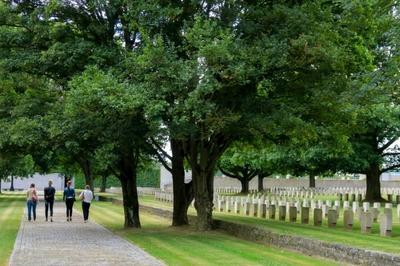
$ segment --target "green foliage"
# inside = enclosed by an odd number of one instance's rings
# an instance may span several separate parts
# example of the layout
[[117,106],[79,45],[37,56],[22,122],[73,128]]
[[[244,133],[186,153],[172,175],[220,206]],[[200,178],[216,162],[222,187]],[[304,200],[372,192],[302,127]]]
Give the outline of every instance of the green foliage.
[[[160,187],[160,169],[155,166],[151,166],[143,169],[142,168],[138,171],[137,184],[138,187],[153,187],[157,188]],[[121,187],[121,183],[120,183],[119,179],[114,176],[108,176],[106,186],[107,188],[114,187]],[[74,180],[76,188],[84,188],[85,184],[85,178],[80,174],[76,174]],[[94,182],[94,186],[98,189],[101,185],[101,177],[95,177]]]
[[0,157],[4,165],[13,165],[15,161],[29,159],[40,172],[55,169],[67,174],[77,174],[80,167],[85,176],[122,176],[121,169],[131,173],[127,161],[136,167],[150,160],[154,153],[154,146],[161,146],[170,140],[178,140],[194,173],[195,189],[204,186],[201,192],[212,196],[212,176],[217,162],[224,153],[221,164],[251,168],[266,172],[288,172],[298,174],[340,172],[368,172],[372,165],[380,171],[395,169],[400,165],[398,149],[385,150],[389,144],[400,136],[398,84],[399,54],[399,25],[397,1],[376,0],[356,1],[205,1],[200,4],[196,1],[174,2],[152,0],[147,1],[49,1],[13,1],[0,3]]

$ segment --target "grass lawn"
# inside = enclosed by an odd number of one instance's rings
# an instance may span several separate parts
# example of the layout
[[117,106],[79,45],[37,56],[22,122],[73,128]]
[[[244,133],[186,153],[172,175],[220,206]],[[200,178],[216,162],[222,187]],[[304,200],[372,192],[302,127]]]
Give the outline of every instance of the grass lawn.
[[[136,244],[154,256],[164,261],[169,265],[336,265],[333,261],[306,256],[301,254],[246,241],[232,237],[220,231],[206,232],[197,232],[190,226],[177,229],[170,226],[170,220],[147,214],[142,212],[141,217],[142,229],[125,229],[122,227],[123,223],[123,210],[121,206],[114,205],[108,202],[95,202],[91,208],[91,218],[117,234]],[[80,208],[79,203],[75,207]]]
[[[337,228],[328,228],[327,223],[327,219],[324,219],[322,227],[317,227],[312,225],[312,216],[310,216],[310,225],[304,225],[299,223],[300,215],[298,215],[298,221],[294,223],[259,218],[249,217],[214,211],[213,214],[215,218],[239,223],[248,224],[259,227],[278,233],[290,235],[294,235],[317,239],[328,242],[341,244],[373,250],[387,252],[396,254],[400,254],[400,224],[394,207],[393,212],[393,222],[392,237],[381,237],[379,234],[379,226],[377,222],[373,224],[373,234],[362,234],[360,230],[360,225],[358,220],[355,216],[355,223],[352,231],[344,230],[342,212],[338,220]],[[172,204],[164,202],[156,201],[152,196],[145,196],[140,198],[141,203],[149,206],[162,208],[172,210]],[[190,208],[188,213],[195,214],[194,208]]]
[[22,216],[24,210],[25,202],[25,195],[20,193],[2,193],[0,196],[0,261],[0,265],[3,266],[8,265],[8,260],[12,252]]

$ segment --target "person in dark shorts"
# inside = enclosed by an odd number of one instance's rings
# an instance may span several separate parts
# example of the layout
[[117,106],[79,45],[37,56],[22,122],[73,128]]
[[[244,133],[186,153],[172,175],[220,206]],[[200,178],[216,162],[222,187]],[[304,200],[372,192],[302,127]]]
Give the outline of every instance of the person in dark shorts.
[[67,187],[64,189],[63,198],[66,204],[66,211],[67,221],[72,221],[72,212],[73,206],[75,199],[75,192],[74,188],[71,187],[71,181],[68,181],[67,183]]
[[45,208],[45,217],[47,222],[48,220],[48,214],[50,209],[50,221],[53,222],[53,208],[55,197],[56,189],[52,186],[53,182],[52,180],[49,180],[48,185],[49,186],[44,189]]

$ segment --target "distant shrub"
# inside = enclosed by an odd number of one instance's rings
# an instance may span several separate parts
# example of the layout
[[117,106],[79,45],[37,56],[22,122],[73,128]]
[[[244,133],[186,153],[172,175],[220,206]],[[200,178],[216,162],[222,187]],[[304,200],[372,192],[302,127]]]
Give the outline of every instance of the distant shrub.
[[[139,170],[137,181],[137,187],[160,187],[160,169],[159,165],[152,165],[150,166]],[[107,188],[114,187],[121,187],[120,182],[117,177],[113,176],[108,176],[106,186]],[[75,188],[83,189],[85,185],[85,177],[80,173],[75,176]],[[95,177],[94,182],[94,187],[101,187],[101,177]]]

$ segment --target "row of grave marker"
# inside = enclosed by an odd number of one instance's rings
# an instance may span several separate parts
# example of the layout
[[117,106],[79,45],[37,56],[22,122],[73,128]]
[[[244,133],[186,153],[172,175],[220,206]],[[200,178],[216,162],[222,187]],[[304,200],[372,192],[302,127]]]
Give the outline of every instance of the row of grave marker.
[[[217,201],[217,210],[221,212],[232,212],[232,213],[263,218],[275,219],[276,209],[278,206],[278,219],[285,222],[287,215],[290,222],[296,222],[298,213],[300,213],[300,221],[304,224],[309,224],[310,210],[313,212],[314,226],[321,226],[323,218],[328,218],[328,227],[336,227],[337,219],[339,218],[340,206],[340,201],[335,201],[333,207],[328,199],[324,204],[320,199],[318,203],[312,200],[310,206],[308,200],[294,202],[278,201],[273,200],[271,201],[262,199],[254,200],[250,200],[244,197],[230,197],[218,196]],[[353,202],[352,208],[350,208],[350,202],[346,201],[343,204],[344,211],[343,216],[343,221],[345,229],[352,229],[354,221],[354,214],[360,219],[361,231],[365,233],[371,233],[373,222],[378,222],[380,203],[375,203],[371,209],[369,202],[364,202],[361,209],[358,202]],[[393,207],[391,203],[386,203],[383,213],[380,216],[380,234],[383,236],[390,236],[392,229],[392,209]],[[397,214],[400,219],[400,203],[397,207]]]
[[[313,214],[313,224],[321,227],[323,218],[327,218],[328,226],[332,228],[336,227],[341,205],[340,201],[336,200],[334,203],[329,200],[323,201],[308,200],[292,202],[292,201],[278,200],[280,201],[265,199],[263,196],[258,198],[227,196],[216,196],[214,202],[217,211],[234,213],[235,214],[263,218],[276,219],[276,209],[278,209],[278,220],[285,221],[287,216],[290,222],[296,222],[298,214],[300,214],[300,222],[303,224],[309,224],[310,210]],[[359,219],[362,233],[371,233],[373,222],[377,222],[379,217],[380,236],[391,236],[393,219],[392,212],[393,207],[391,203],[386,203],[383,213],[379,216],[379,211],[381,207],[381,203],[374,203],[372,209],[369,202],[363,202],[361,208],[358,202],[353,202],[351,209],[349,201],[343,201],[343,224],[346,229],[352,229],[355,215]],[[164,192],[155,192],[155,199],[158,200],[173,203],[173,194]],[[400,203],[397,206],[397,214],[400,220]]]
[[[250,194],[262,194],[273,195],[283,197],[288,197],[307,198],[311,199],[316,197],[314,196],[338,196],[340,200],[351,201],[362,201],[365,197],[366,190],[358,188],[345,188],[341,187],[331,188],[309,188],[287,187],[280,187],[278,188],[269,188],[262,192],[258,192],[255,190],[250,190]],[[394,201],[398,204],[400,204],[400,189],[390,188],[381,189],[382,193],[387,199],[390,203]],[[235,194],[240,193],[240,189],[236,188],[217,188],[216,191],[217,194]]]

